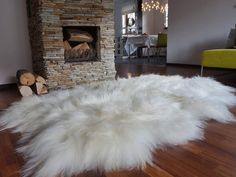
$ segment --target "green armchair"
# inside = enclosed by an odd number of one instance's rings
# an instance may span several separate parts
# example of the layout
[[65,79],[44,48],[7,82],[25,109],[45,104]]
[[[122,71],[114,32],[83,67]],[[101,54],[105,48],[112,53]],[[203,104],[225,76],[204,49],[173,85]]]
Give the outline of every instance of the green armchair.
[[164,49],[165,51],[165,55],[163,56],[167,56],[166,55],[167,50],[166,52],[167,48],[167,34],[165,33],[158,33],[157,44],[156,43],[157,52],[157,56],[160,56],[161,53],[161,49]]
[[235,28],[232,28],[229,34],[227,44],[227,48],[229,49],[217,49],[207,50],[203,51],[202,55],[201,68],[201,77],[203,74],[203,68],[206,67],[224,68],[229,69],[236,69],[236,25],[235,23]]
[[211,50],[207,50],[203,51],[202,55],[201,68],[201,77],[203,74],[203,68],[206,67],[224,68],[231,69],[236,69],[236,49],[213,49]]

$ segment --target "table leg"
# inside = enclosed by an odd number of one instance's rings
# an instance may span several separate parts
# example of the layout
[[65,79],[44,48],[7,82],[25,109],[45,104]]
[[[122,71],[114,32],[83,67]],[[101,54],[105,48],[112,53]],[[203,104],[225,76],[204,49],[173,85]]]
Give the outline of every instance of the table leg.
[[128,58],[130,61],[130,43],[129,46]]

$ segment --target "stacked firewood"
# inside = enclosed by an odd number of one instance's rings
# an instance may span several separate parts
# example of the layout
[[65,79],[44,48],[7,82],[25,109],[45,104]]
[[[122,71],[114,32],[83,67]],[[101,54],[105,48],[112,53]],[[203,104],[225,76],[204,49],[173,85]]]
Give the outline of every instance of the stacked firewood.
[[22,69],[17,71],[16,76],[18,82],[18,86],[19,92],[20,92],[22,96],[29,96],[35,94],[40,95],[48,93],[48,90],[46,84],[46,80],[41,76],[33,73],[27,70]]
[[[74,30],[70,29],[72,30],[67,30],[66,33],[67,39],[65,39],[63,43],[64,43],[65,55],[65,59],[81,58],[86,59],[86,58],[88,59],[95,56],[95,51],[92,45],[90,44],[92,43],[94,39],[93,39],[92,35],[84,31],[76,30]],[[73,45],[69,44],[72,43],[73,43]]]

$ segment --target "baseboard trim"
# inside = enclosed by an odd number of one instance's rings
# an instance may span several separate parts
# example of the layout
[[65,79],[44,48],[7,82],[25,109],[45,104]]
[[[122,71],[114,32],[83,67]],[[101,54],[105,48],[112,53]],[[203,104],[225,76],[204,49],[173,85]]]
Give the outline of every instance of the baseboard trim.
[[16,88],[17,86],[17,84],[15,83],[12,83],[8,84],[4,84],[0,85],[0,90],[3,90],[12,88]]
[[[177,66],[182,67],[186,67],[199,68],[200,70],[201,66],[201,65],[188,64],[184,64],[172,63],[166,63],[167,66],[175,66],[179,67]],[[214,70],[225,71],[236,72],[236,70],[235,69],[225,68],[210,67],[204,67],[204,70],[209,69],[210,70]]]
[[171,63],[167,62],[166,65],[169,66],[177,66],[184,67],[182,66],[189,67],[201,67],[201,65],[189,64],[185,64],[175,63]]

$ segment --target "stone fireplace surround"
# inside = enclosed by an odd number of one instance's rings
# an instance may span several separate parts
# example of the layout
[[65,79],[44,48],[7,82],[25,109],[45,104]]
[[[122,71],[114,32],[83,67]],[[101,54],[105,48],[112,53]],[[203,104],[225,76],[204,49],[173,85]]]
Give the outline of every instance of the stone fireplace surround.
[[[87,83],[95,81],[114,79],[115,75],[114,60],[114,20],[113,11],[114,5],[113,0],[28,0],[28,5],[29,27],[31,41],[33,66],[34,72],[44,76],[47,80],[48,85],[50,89],[67,88],[83,83]],[[63,34],[63,26],[96,26],[100,28],[100,51],[101,59],[97,61],[70,62],[66,62],[64,57]]]

